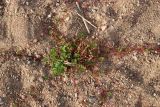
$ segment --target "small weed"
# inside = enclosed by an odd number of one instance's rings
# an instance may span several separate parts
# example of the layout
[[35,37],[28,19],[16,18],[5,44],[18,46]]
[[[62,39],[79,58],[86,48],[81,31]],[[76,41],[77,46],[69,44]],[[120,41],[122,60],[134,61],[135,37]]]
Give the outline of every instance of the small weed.
[[71,70],[74,71],[78,71],[82,72],[89,68],[90,67],[94,65],[97,60],[99,56],[98,55],[98,46],[96,42],[87,38],[85,35],[87,35],[83,32],[79,32],[77,36],[75,38],[69,39],[62,37],[64,38],[59,38],[54,36],[54,40],[56,40],[57,44],[58,45],[54,48],[52,48],[48,56],[43,59],[44,63],[45,62],[51,66],[52,74],[54,75],[58,75],[62,74],[67,71]]
[[110,98],[114,97],[113,96],[113,93],[111,92],[107,92],[107,96]]
[[52,74],[57,75],[59,75],[63,73],[67,70],[67,67],[72,66],[78,62],[78,54],[76,54],[72,55],[72,51],[73,47],[69,44],[66,44],[62,45],[59,49],[57,48],[52,48],[48,57],[45,58],[45,61],[50,64],[52,70]]

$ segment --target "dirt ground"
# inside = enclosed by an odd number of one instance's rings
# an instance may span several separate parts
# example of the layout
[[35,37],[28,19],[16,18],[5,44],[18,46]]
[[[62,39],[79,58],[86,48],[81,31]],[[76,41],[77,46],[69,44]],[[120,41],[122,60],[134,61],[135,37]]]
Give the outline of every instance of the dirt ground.
[[[58,35],[70,36],[74,35],[78,32],[82,31],[86,32],[86,30],[82,20],[76,13],[77,8],[76,5],[75,0],[0,0],[0,107],[160,107],[160,54],[154,54],[146,52],[139,54],[135,52],[128,54],[121,58],[114,56],[107,59],[101,68],[103,69],[98,76],[94,76],[91,70],[81,73],[66,74],[61,76],[53,77],[50,73],[50,67],[44,65],[40,59],[49,53],[50,49],[55,46],[54,40],[50,35],[50,31],[53,30]],[[88,36],[106,41],[110,41],[111,44],[125,46],[129,44],[134,44],[142,45],[146,43],[152,43],[156,44],[160,47],[160,0],[77,0],[84,12],[84,16],[90,21],[98,27],[96,28],[88,26],[92,33]]]

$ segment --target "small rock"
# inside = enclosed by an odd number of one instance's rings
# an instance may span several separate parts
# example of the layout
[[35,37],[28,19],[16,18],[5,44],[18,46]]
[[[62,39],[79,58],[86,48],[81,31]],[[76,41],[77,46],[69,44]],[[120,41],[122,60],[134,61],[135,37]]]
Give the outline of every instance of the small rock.
[[70,19],[70,17],[66,17],[65,20],[67,23]]
[[76,92],[75,94],[75,98],[77,99],[78,98],[78,94]]
[[136,61],[139,59],[135,56],[132,56],[132,58]]
[[33,43],[37,43],[38,41],[39,40],[35,39],[34,38]]
[[27,60],[27,63],[28,65],[31,64],[31,61]]
[[26,2],[27,7],[29,4],[29,2]]
[[56,2],[56,6],[59,6],[61,4],[58,2]]
[[18,63],[20,60],[18,57],[17,59]]
[[51,16],[51,13],[46,17],[51,18],[52,14]]
[[43,78],[41,76],[38,80],[41,82],[43,82]]
[[103,31],[108,27],[105,25],[103,26],[101,26],[101,30]]

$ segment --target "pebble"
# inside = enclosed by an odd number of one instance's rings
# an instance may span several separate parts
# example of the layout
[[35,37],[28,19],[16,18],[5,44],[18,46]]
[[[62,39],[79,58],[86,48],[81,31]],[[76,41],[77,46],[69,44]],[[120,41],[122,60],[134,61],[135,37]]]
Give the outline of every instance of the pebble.
[[67,23],[70,19],[70,17],[66,17],[65,20]]
[[27,60],[27,63],[28,65],[31,64],[31,61]]
[[41,82],[43,82],[43,78],[41,76],[38,80]]
[[76,92],[75,94],[75,98],[77,99],[78,98],[78,94]]
[[39,40],[35,39],[34,38],[33,43],[37,43],[38,41]]
[[51,12],[50,15],[49,13],[47,17],[50,18],[51,18],[52,14],[51,16]]
[[135,56],[132,56],[132,58],[136,61],[139,59]]
[[103,31],[108,27],[105,25],[103,26],[101,26],[101,30]]
[[29,4],[29,2],[26,2],[27,7]]
[[56,6],[59,6],[61,4],[58,2],[56,2]]

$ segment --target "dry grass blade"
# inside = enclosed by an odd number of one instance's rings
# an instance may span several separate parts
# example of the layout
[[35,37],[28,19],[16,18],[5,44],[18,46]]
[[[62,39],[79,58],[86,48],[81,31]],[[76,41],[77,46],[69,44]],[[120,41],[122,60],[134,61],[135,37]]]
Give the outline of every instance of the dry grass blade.
[[77,12],[78,17],[79,16],[88,23],[95,28],[97,28],[97,27],[85,18]]

